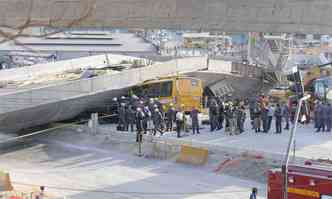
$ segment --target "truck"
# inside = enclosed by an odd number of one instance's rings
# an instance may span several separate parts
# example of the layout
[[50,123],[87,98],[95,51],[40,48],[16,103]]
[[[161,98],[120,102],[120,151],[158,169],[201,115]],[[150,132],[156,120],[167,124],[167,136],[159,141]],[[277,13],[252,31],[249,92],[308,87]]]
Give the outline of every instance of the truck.
[[[325,163],[321,163],[316,161],[306,161],[304,165],[289,165],[288,170],[288,199],[332,199],[332,164]],[[268,180],[267,193],[268,199],[283,199],[283,175],[281,169],[272,169],[268,171]]]

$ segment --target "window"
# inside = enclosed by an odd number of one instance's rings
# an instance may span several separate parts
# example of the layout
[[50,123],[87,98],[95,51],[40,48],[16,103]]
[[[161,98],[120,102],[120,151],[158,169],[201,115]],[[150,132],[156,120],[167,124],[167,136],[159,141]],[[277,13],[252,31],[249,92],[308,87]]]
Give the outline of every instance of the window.
[[322,199],[332,199],[332,198],[331,194],[330,196],[326,195],[322,195],[321,198]]
[[147,96],[148,97],[159,97],[160,95],[160,83],[155,83],[151,84],[145,85],[143,89],[144,91],[143,95]]
[[160,97],[168,97],[172,95],[172,87],[173,83],[170,81],[166,82],[162,82],[161,84]]

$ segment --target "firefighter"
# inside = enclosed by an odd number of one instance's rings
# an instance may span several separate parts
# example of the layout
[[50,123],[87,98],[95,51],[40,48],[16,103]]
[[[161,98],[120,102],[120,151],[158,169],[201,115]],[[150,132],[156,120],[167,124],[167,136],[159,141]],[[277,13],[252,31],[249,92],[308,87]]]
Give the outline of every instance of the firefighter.
[[173,131],[173,123],[175,120],[175,116],[176,112],[173,106],[173,104],[170,104],[170,106],[167,112],[166,111],[167,127],[167,131],[171,131],[169,132]]
[[275,119],[276,129],[276,133],[279,134],[282,132],[282,110],[279,104],[278,103],[274,113]]
[[145,115],[142,109],[138,107],[136,113],[136,118],[135,116],[136,122],[136,128],[137,132],[136,137],[136,142],[141,142],[142,138],[142,134],[144,130],[143,124],[144,122]]
[[163,135],[162,126],[163,117],[162,114],[158,108],[155,108],[155,109],[152,115],[153,125],[154,126],[153,131],[153,135],[155,136],[158,130],[159,133],[160,132],[161,135]]
[[199,123],[198,114],[199,112],[197,108],[193,107],[190,114],[192,122],[192,127],[193,135],[195,135],[195,133],[200,134],[199,129]]
[[245,108],[246,107],[242,106],[241,107],[237,109],[237,113],[236,118],[237,116],[237,127],[239,131],[240,134],[244,132],[244,125],[246,117]]

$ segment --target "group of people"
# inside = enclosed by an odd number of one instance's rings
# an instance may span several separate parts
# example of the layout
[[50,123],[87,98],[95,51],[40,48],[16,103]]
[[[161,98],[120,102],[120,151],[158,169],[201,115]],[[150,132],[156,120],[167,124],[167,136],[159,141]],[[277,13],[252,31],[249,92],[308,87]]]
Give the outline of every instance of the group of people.
[[[270,132],[274,121],[275,133],[279,134],[282,133],[282,129],[289,130],[290,124],[294,122],[296,110],[296,105],[290,106],[286,103],[281,104],[277,103],[271,103],[268,96],[260,95],[244,100],[233,100],[217,97],[212,97],[208,99],[209,120],[211,132],[223,129],[226,135],[235,135],[243,133],[248,110],[250,117],[251,126],[253,131],[257,133],[261,132],[266,133]],[[192,106],[189,115],[184,112],[184,106],[177,107],[171,103],[166,107],[156,98],[140,98],[134,95],[131,97],[126,97],[122,96],[120,99],[114,98],[117,108],[119,119],[117,128],[121,131],[136,131],[142,134],[146,134],[150,131],[153,136],[159,133],[162,135],[166,132],[171,132],[176,129],[177,137],[182,137],[182,131],[189,132],[188,121],[189,116],[191,121],[192,134],[200,134],[199,110]],[[317,132],[324,131],[330,132],[332,123],[332,106],[328,103],[317,102],[314,109],[314,122]],[[281,126],[284,122],[284,127]]]
[[285,124],[284,130],[288,130],[291,116],[295,114],[294,110],[290,110],[290,109],[287,103],[282,104],[276,103],[278,104],[273,104],[269,102],[268,96],[260,95],[260,96],[249,98],[249,110],[252,127],[256,133],[262,132],[267,134],[271,130],[273,119],[275,119],[275,133],[279,134],[282,133],[282,120]]
[[[173,131],[175,127],[177,132],[177,137],[181,137],[181,132],[185,130],[188,131],[186,124],[187,117],[183,110],[184,110],[184,106],[179,107],[175,107],[172,103],[167,108],[162,105],[158,98],[140,98],[134,95],[131,97],[127,97],[123,96],[119,99],[115,98],[113,100],[117,109],[118,116],[119,118],[118,123],[117,130],[122,131],[137,131],[137,142],[139,139],[139,135],[150,133],[155,136],[158,132],[162,135],[168,131]],[[192,128],[193,134],[199,134],[199,123],[198,116],[199,112],[197,108],[193,107],[190,113],[192,124]]]
[[229,135],[231,135],[240,134],[244,132],[244,125],[246,118],[246,110],[243,102],[239,101],[229,100],[225,100],[219,97],[215,98],[213,97],[209,100],[208,104],[209,110],[209,116],[210,130],[211,132],[225,128],[225,133]]
[[290,109],[286,103],[282,105],[277,103],[278,104],[273,104],[269,102],[269,97],[262,95],[250,98],[247,100],[229,100],[222,98],[211,98],[209,101],[209,112],[211,132],[217,130],[219,130],[225,127],[225,131],[226,135],[234,135],[243,133],[245,131],[244,127],[247,116],[246,106],[249,108],[250,119],[252,128],[256,133],[262,132],[267,134],[271,129],[273,121],[275,121],[275,129],[278,134],[282,133],[282,121],[284,121],[285,125],[284,129],[288,130],[290,121],[294,111]]
[[331,103],[316,101],[316,103],[314,109],[314,127],[316,128],[316,132],[322,132],[326,131],[327,132],[331,132],[332,120],[332,107]]

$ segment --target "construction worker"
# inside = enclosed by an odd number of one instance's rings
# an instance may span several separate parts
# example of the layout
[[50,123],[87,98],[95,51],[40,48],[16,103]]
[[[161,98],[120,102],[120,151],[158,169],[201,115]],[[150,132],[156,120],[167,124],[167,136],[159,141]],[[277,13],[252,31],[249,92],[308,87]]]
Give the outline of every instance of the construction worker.
[[278,105],[277,103],[277,106],[274,113],[275,119],[276,129],[276,133],[279,134],[282,132],[282,110],[279,103]]
[[167,125],[166,124],[167,128],[167,131],[171,131],[169,132],[173,131],[173,122],[175,121],[175,117],[176,111],[173,106],[173,104],[170,104],[170,106],[166,113]]
[[144,134],[147,134],[147,131],[152,129],[152,114],[148,106],[145,106],[143,109],[143,111],[145,116],[143,122],[143,126]]
[[126,109],[126,131],[129,131],[129,127],[130,127],[130,131],[133,132],[134,130],[135,116],[135,112],[132,105],[129,105]]
[[145,115],[142,109],[138,107],[136,113],[136,118],[135,116],[136,122],[136,128],[137,132],[136,137],[136,142],[140,142],[142,138],[142,134],[144,130],[143,125],[144,120],[145,116]]
[[126,123],[126,110],[125,103],[121,103],[120,106],[118,116],[119,114],[119,121],[118,125],[117,130],[122,131],[126,130],[125,129]]
[[157,108],[156,107],[152,115],[153,125],[154,126],[153,131],[153,135],[155,136],[158,130],[159,133],[160,132],[161,135],[163,135],[162,126],[163,116],[159,109]]
[[198,116],[199,112],[197,108],[193,107],[190,114],[192,122],[192,127],[193,135],[195,135],[195,133],[200,134],[199,129],[199,121]]

